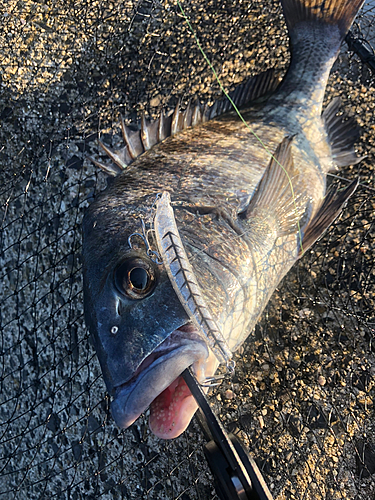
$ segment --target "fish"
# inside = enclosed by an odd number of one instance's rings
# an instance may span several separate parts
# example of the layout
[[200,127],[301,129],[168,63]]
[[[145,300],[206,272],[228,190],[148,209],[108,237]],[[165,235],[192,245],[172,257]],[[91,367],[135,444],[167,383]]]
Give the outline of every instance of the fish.
[[359,130],[353,118],[340,114],[340,98],[333,99],[323,111],[323,98],[329,74],[342,42],[364,0],[281,0],[290,40],[291,62],[285,76],[280,78],[276,70],[269,70],[250,79],[211,106],[191,101],[184,111],[178,104],[172,113],[162,113],[153,123],[143,116],[137,131],[121,122],[124,146],[116,151],[100,143],[110,162],[92,159],[108,176],[108,185],[88,207],[83,220],[83,284],[85,321],[95,348],[111,403],[112,416],[119,428],[128,428],[149,408],[149,429],[160,439],[173,439],[185,431],[198,407],[181,374],[189,366],[203,387],[213,379],[220,364],[230,374],[234,368],[233,354],[250,335],[276,287],[293,265],[330,226],[357,187],[358,178],[343,189],[327,189],[327,175],[340,167],[361,162],[355,151]]

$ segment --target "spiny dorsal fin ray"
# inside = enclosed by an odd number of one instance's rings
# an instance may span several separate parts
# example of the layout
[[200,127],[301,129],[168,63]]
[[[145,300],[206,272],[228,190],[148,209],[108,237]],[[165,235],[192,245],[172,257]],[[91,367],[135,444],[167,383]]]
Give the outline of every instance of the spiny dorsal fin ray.
[[202,122],[203,113],[203,109],[201,104],[199,100],[197,100],[197,102],[192,112],[192,126],[194,126]]
[[294,166],[291,148],[293,137],[286,137],[278,146],[248,206],[245,211],[239,214],[240,218],[249,219],[260,216],[263,217],[267,214],[277,223],[277,236],[281,236],[291,234],[297,232],[299,227],[299,223],[305,212],[308,201],[307,194],[303,193],[296,194],[293,188],[298,178],[298,171]]
[[184,116],[183,127],[184,129],[190,127],[192,124],[193,109],[191,105],[191,99],[190,99],[187,106],[186,110],[184,112]]
[[353,117],[349,117],[345,112],[341,115],[338,115],[341,104],[341,99],[337,97],[332,100],[324,111],[322,115],[331,146],[332,156],[335,163],[338,167],[353,165],[358,163],[366,156],[357,157],[355,152],[354,145],[359,139],[361,130],[355,119]]
[[176,106],[172,115],[172,119],[170,135],[172,136],[174,135],[183,129],[184,116],[184,112],[180,110],[180,105],[181,101],[180,98]]
[[125,142],[125,150],[126,148],[131,159],[129,163],[123,167],[125,169],[128,164],[144,152],[144,149],[141,137],[141,130],[134,131],[125,125],[123,118],[121,116],[121,125],[123,138]]
[[[149,121],[142,115],[140,129],[135,131],[126,126],[121,116],[121,123],[122,133],[125,144],[124,148],[114,151],[100,143],[102,148],[111,159],[122,171],[144,152],[165,139],[189,127],[198,125],[232,110],[232,104],[226,97],[217,101],[211,106],[201,104],[198,99],[194,105],[190,100],[184,112],[180,108],[180,100],[174,110],[166,115],[163,111],[158,119],[154,121]],[[236,107],[240,108],[246,104],[259,98],[275,90],[280,82],[279,76],[271,69],[252,78],[246,82],[236,87],[229,95]],[[113,169],[96,160],[94,163],[104,170],[109,175],[117,175]]]
[[359,183],[358,179],[352,182],[344,189],[340,191],[335,187],[330,189],[323,200],[320,207],[305,229],[299,254],[300,258],[306,250],[311,247],[314,242],[321,236],[340,214],[344,205],[352,195],[356,189]]
[[120,170],[120,172],[124,169],[130,157],[126,148],[122,148],[119,150],[113,150],[109,148],[103,143],[99,140],[99,145],[116,165]]
[[119,167],[118,166],[118,165],[114,163],[106,164],[100,162],[90,155],[88,158],[92,162],[101,169],[102,169],[104,173],[111,177],[116,177],[123,169]]
[[158,141],[162,141],[167,138],[170,134],[172,117],[172,114],[165,115],[164,111],[162,109],[161,115],[159,119],[158,136]]

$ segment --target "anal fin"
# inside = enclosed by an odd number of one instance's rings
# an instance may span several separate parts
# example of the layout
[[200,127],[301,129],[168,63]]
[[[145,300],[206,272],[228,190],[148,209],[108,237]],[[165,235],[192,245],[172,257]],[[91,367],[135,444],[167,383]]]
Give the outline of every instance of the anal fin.
[[344,205],[352,195],[356,189],[359,183],[358,179],[350,183],[345,189],[338,191],[337,187],[330,189],[323,200],[321,205],[317,212],[310,221],[306,227],[304,233],[301,246],[299,253],[300,258],[306,250],[310,248],[315,241],[321,236],[340,214]]

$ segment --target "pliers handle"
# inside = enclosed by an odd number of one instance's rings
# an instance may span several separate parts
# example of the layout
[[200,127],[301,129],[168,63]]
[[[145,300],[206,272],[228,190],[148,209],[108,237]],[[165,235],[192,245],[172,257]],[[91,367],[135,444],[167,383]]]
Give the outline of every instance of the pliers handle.
[[232,434],[228,434],[212,410],[201,387],[189,367],[181,374],[200,408],[200,415],[198,421],[203,429],[207,438],[211,440],[204,446],[204,453],[214,477],[216,493],[221,500],[273,500],[270,492],[255,462],[250,456],[238,438]]

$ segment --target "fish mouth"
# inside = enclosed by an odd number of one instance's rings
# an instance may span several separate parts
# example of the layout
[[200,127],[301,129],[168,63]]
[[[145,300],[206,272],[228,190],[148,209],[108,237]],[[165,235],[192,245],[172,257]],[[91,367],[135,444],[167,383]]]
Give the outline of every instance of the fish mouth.
[[197,405],[181,374],[187,367],[191,367],[200,383],[208,376],[213,374],[217,366],[216,358],[209,349],[206,343],[191,324],[186,324],[171,333],[169,337],[144,359],[130,380],[116,387],[111,407],[113,417],[117,425],[121,428],[127,428],[150,406],[150,415],[149,422],[151,431],[158,437],[165,439],[175,438],[185,430],[197,409]]

